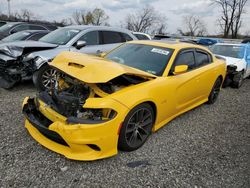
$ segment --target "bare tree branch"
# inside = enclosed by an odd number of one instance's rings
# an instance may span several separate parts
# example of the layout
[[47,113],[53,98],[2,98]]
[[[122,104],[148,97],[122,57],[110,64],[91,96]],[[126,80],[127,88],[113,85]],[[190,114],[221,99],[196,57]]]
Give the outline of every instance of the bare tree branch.
[[244,12],[244,8],[248,0],[212,0],[212,2],[222,8],[222,16],[220,21],[219,19],[219,24],[221,28],[223,28],[224,37],[227,38],[230,36],[231,33],[232,38],[237,38],[238,33],[240,28],[242,25],[241,17]]
[[95,8],[94,10],[90,11],[81,11],[77,10],[73,13],[72,17],[75,23],[79,25],[87,25],[91,24],[92,25],[108,25],[107,21],[109,18],[108,14],[107,16],[105,12],[105,11],[99,8]]
[[167,21],[164,17],[164,16],[156,12],[153,7],[147,6],[149,7],[144,7],[136,12],[132,14],[127,15],[127,16],[124,22],[123,26],[128,29],[134,31],[138,32],[142,32],[147,33],[147,32],[158,33],[165,33],[166,31],[167,26],[166,21]]
[[185,30],[187,31],[183,31],[183,29],[179,28],[178,31],[181,35],[196,36],[204,36],[207,32],[207,30],[204,23],[203,22],[199,17],[191,15],[188,15],[183,17],[183,25],[185,26]]

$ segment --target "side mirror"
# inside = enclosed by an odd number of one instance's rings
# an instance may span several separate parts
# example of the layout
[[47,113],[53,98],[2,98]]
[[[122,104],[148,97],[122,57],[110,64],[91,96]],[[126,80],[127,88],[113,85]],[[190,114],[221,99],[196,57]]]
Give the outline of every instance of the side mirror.
[[78,50],[86,46],[86,41],[77,41],[76,46],[75,46],[77,50],[78,48]]
[[186,65],[177,65],[179,66],[175,66],[174,72],[174,76],[175,75],[181,74],[187,72],[188,68],[188,66]]
[[98,55],[103,58],[105,57],[107,53],[103,52]]

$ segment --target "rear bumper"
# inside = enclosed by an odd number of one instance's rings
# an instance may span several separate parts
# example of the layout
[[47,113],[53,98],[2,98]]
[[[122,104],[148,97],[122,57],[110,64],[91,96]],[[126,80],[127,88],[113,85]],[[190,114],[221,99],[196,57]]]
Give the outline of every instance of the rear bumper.
[[[51,150],[60,154],[61,154],[70,159],[77,160],[89,161],[94,160],[110,157],[117,154],[118,133],[119,127],[122,121],[122,116],[118,115],[113,119],[107,122],[99,124],[84,124],[70,125],[66,123],[66,118],[58,114],[41,101],[37,105],[38,101],[37,100],[26,98],[23,104],[23,112],[26,118],[25,122],[25,126],[32,137],[42,145]],[[122,110],[126,111],[125,107],[119,106],[119,104],[116,104],[113,106],[122,108]]]

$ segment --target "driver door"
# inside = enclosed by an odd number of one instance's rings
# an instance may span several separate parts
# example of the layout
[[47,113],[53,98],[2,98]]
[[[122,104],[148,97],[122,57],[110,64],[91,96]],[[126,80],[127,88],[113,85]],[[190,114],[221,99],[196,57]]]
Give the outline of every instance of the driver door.
[[[99,32],[97,31],[90,31],[86,33],[81,36],[77,41],[84,41],[86,42],[86,46],[85,46],[78,50],[76,49],[73,50],[81,53],[91,54],[96,55],[100,47]],[[77,42],[76,41],[74,45],[76,45]]]
[[[195,56],[195,50],[193,49],[188,49],[180,52],[177,57],[171,69],[170,75],[171,73],[172,75],[171,79],[175,87],[175,92],[174,96],[176,103],[176,113],[180,112],[190,107],[195,104],[201,100],[202,96],[200,89],[201,88],[200,77],[200,71],[196,69]],[[176,75],[174,73],[175,66],[179,66],[177,65],[187,65],[188,67],[188,71],[184,73]]]

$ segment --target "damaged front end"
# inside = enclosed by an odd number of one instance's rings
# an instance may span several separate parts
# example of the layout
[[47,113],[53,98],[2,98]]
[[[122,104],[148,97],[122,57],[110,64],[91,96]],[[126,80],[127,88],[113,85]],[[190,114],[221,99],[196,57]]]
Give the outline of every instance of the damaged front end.
[[115,155],[117,151],[118,134],[119,128],[129,110],[126,106],[117,101],[112,99],[112,94],[128,87],[148,81],[150,79],[132,75],[123,74],[116,77],[105,83],[87,83],[59,71],[56,81],[51,89],[39,93],[35,99],[26,98],[23,105],[23,112],[26,118],[26,127],[34,139],[46,147],[54,151],[64,155],[68,158],[78,160],[94,160],[109,157]]
[[15,84],[21,81],[28,80],[32,79],[32,76],[35,70],[37,70],[36,61],[40,60],[39,57],[30,57],[32,56],[31,52],[42,50],[50,49],[50,48],[33,47],[29,47],[9,46],[4,46],[0,47],[0,88],[8,89],[12,88]]
[[12,88],[15,84],[23,80],[30,80],[34,71],[33,62],[24,62],[22,61],[22,57],[18,58],[11,58],[8,60],[2,60],[0,55],[0,87],[6,89]]
[[227,71],[225,79],[223,85],[223,87],[227,87],[228,86],[232,83],[235,78],[235,75],[239,73],[235,70],[237,70],[237,66],[233,65],[227,65]]

